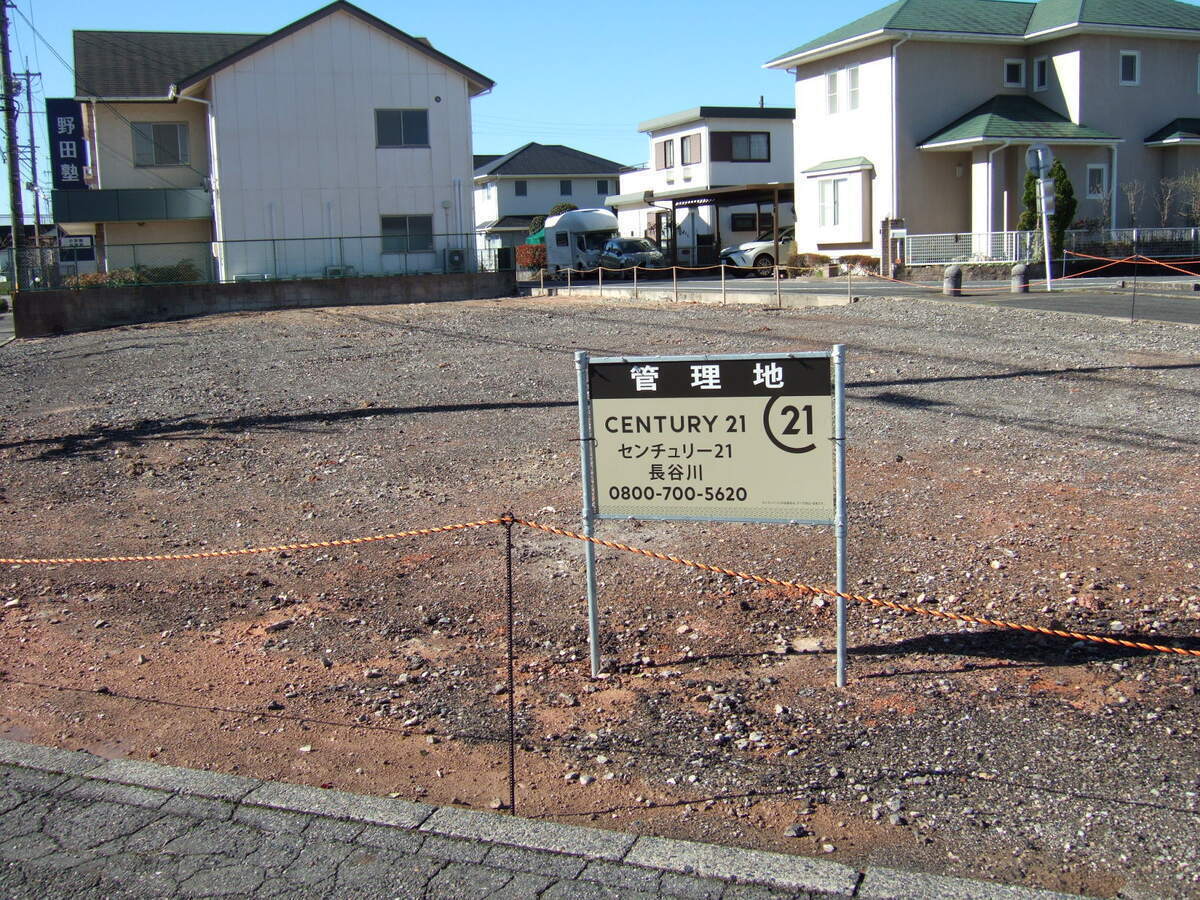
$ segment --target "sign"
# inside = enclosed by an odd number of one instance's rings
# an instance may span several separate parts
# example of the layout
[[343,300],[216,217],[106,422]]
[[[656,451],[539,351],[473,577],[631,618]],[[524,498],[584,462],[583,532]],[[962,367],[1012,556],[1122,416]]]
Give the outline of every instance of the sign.
[[835,512],[835,451],[833,437],[833,390],[829,352],[744,356],[648,357],[589,360],[587,371],[595,481],[594,503],[597,517],[834,524]]
[[1056,188],[1054,180],[1048,177],[1038,179],[1043,212],[1048,216],[1054,215],[1056,211]]
[[88,187],[84,177],[84,169],[88,165],[87,146],[84,136],[82,109],[80,102],[67,98],[47,98],[46,105],[48,140],[54,190],[80,190]]
[[1054,158],[1051,150],[1046,144],[1036,143],[1027,147],[1026,156],[1027,168],[1033,173],[1035,177],[1040,179],[1048,177]]
[[61,236],[59,240],[59,247],[65,249],[72,249],[91,248],[93,245],[93,237],[90,235],[79,235],[75,236]]

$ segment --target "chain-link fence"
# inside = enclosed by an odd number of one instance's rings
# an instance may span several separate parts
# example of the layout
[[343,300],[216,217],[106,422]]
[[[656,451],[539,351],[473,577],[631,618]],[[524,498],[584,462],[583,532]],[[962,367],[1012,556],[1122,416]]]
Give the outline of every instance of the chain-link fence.
[[19,260],[10,247],[5,255],[3,277],[11,281],[15,269],[21,290],[78,289],[137,285],[233,282],[461,273],[510,269],[515,265],[511,248],[479,248],[475,233],[352,236],[175,243],[99,244],[83,246],[52,246],[22,249]]

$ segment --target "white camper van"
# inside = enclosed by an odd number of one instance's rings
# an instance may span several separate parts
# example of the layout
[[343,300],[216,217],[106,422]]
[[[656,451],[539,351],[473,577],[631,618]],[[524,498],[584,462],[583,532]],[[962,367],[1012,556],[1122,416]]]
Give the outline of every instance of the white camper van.
[[580,209],[570,211],[548,218],[544,227],[547,267],[551,274],[570,268],[577,269],[592,269],[597,266],[599,255],[608,240],[618,235],[618,218],[607,209]]

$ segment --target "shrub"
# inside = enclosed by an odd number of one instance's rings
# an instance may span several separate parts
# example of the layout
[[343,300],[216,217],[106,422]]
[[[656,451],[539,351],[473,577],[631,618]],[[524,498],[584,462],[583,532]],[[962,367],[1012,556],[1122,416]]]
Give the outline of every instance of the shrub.
[[564,201],[557,204],[550,209],[546,217],[550,217],[570,211],[580,209],[577,205],[568,201]]
[[146,266],[142,265],[68,277],[64,281],[64,285],[69,288],[121,287],[148,284],[164,284],[203,281],[202,271],[190,260],[186,259],[174,264],[158,266]]
[[872,256],[859,254],[851,254],[840,257],[839,262],[844,269],[854,274],[863,275],[878,274],[880,267],[880,259]]
[[544,227],[546,216],[542,215],[535,215],[531,220],[528,231],[529,234],[535,234],[543,229]]
[[517,266],[527,269],[540,269],[546,266],[546,248],[544,244],[533,245],[529,244],[517,245],[516,252]]

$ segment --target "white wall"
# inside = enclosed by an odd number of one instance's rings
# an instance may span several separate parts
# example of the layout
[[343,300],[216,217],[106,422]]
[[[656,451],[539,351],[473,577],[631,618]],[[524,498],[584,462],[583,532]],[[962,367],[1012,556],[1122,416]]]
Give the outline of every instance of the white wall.
[[[893,184],[891,128],[892,110],[891,106],[892,84],[890,45],[878,45],[799,67],[796,72],[795,167],[797,223],[796,236],[798,252],[850,249],[878,254],[878,220],[891,213]],[[825,173],[808,173],[804,171],[824,162],[862,156],[873,164],[873,169],[850,179],[854,203],[846,211],[855,210],[855,218],[836,230],[822,229],[818,225],[820,181],[830,177]],[[832,71],[838,72],[839,102],[837,112],[829,113],[826,75]],[[858,66],[858,108],[850,110],[847,68]]]
[[[338,11],[213,75],[211,90],[217,147],[217,238],[223,240],[378,235],[384,215],[432,215],[435,233],[473,231],[472,165],[469,86],[462,75],[348,14]],[[283,263],[267,256],[268,244],[256,244],[236,260],[227,245],[227,278],[241,271],[270,272],[272,264],[294,275],[321,274],[326,265],[350,264],[360,272],[431,271],[439,264],[434,254],[414,254],[408,259],[381,253],[379,240],[337,241],[328,239],[304,243],[304,253],[291,255]],[[375,109],[426,108],[429,112],[430,148],[376,148]],[[457,246],[471,245],[465,237]]]

